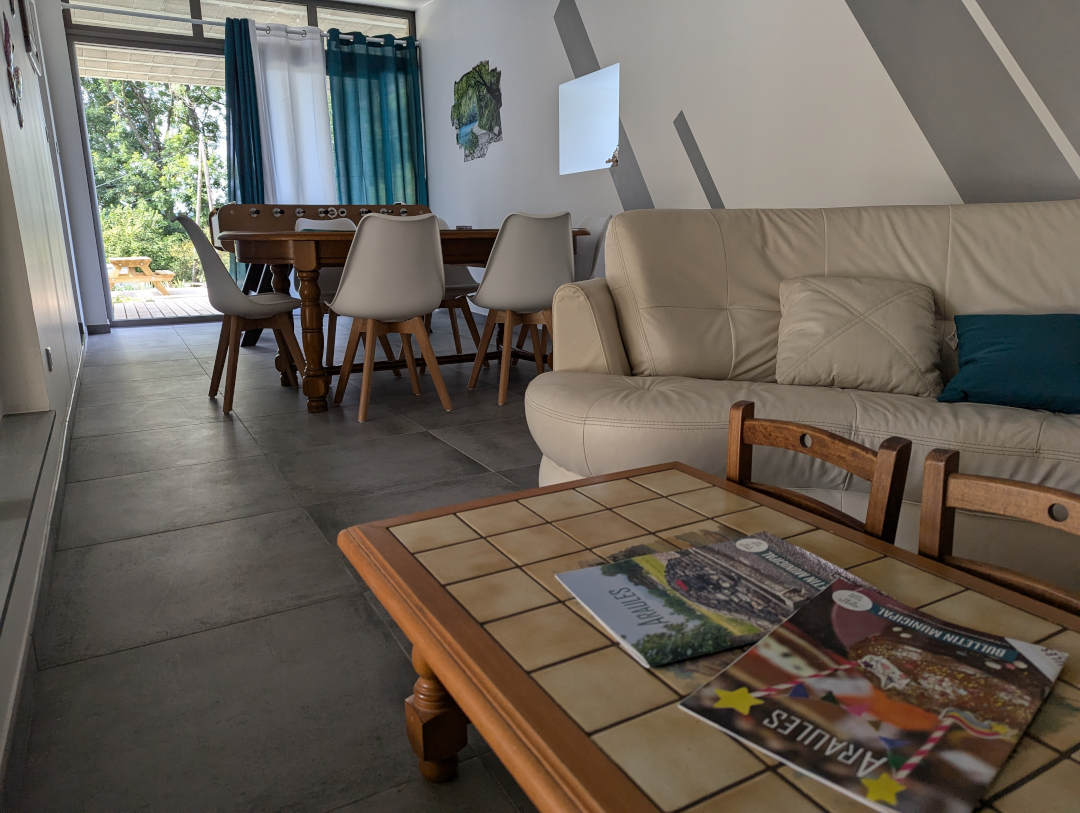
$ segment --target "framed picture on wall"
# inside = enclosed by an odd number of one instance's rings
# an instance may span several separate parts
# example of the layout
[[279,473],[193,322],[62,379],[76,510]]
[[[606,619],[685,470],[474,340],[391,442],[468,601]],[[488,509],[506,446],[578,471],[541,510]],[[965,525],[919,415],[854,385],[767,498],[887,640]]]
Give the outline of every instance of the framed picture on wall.
[[41,43],[36,4],[36,0],[18,0],[19,14],[21,21],[24,46],[26,50],[33,68],[38,75],[43,75],[44,69],[43,57],[41,51]]

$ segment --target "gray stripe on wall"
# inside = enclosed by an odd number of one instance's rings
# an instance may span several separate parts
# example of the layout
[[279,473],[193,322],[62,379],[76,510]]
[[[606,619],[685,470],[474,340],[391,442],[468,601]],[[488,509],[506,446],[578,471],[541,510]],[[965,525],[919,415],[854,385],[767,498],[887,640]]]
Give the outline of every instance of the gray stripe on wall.
[[[560,0],[554,14],[554,21],[574,76],[579,77],[599,69],[599,63],[576,4],[575,0]],[[619,126],[619,165],[610,171],[620,202],[624,210],[653,208],[654,204],[621,119]]]
[[1040,200],[1080,197],[1080,182],[960,0],[908,0],[904,2],[882,2],[878,0],[847,0],[847,3],[964,202]]
[[1080,3],[1070,0],[979,0],[979,4],[1072,145],[1080,151],[1080,94],[1076,91],[1080,77]]
[[710,208],[724,208],[724,204],[696,140],[686,118],[684,111],[680,111],[673,121],[674,126],[686,153],[689,161],[702,188]]

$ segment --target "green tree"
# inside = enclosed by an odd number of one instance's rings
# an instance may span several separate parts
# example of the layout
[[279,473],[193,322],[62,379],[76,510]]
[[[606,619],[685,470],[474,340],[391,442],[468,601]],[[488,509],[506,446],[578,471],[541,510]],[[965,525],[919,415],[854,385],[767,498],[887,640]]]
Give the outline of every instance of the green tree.
[[[217,204],[226,198],[226,168],[216,146],[224,136],[224,90],[216,87],[154,83],[84,77],[82,85],[88,135],[102,220],[105,249],[108,256],[150,255],[154,269],[174,271],[176,281],[190,280],[195,256],[182,228],[172,219],[175,213],[195,213],[198,171],[199,139],[203,140],[212,197]],[[203,190],[200,220],[205,227],[208,214]]]

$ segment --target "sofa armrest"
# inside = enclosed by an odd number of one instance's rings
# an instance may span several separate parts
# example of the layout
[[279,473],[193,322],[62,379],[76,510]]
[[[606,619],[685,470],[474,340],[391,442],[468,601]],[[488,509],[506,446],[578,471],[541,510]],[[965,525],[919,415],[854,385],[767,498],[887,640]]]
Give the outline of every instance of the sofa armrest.
[[614,303],[606,281],[598,278],[560,286],[555,293],[553,304],[553,329],[554,369],[560,371],[593,372],[621,375],[630,375],[630,367],[619,329]]

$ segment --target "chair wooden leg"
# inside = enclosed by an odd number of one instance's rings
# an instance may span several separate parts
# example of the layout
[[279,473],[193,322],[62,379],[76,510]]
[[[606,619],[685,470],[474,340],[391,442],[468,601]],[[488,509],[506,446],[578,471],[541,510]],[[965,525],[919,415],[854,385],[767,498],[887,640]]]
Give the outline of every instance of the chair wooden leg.
[[487,315],[483,333],[477,345],[477,353],[472,371],[467,388],[471,390],[475,389],[483,362],[486,356],[488,348],[498,320],[499,315],[498,311],[490,310]]
[[337,323],[338,315],[333,311],[328,309],[328,313],[325,356],[325,367],[331,367],[333,363],[335,348]]
[[[544,373],[544,350],[540,340],[540,333],[536,324],[529,324],[528,328],[533,346],[533,352],[538,374]],[[522,331],[525,330],[523,325]]]
[[[378,338],[388,361],[396,361],[393,351],[393,349],[386,334],[383,334]],[[400,370],[394,366],[393,371],[394,376],[400,378],[401,374]]]
[[372,382],[374,375],[374,362],[377,339],[377,331],[376,320],[368,318],[366,326],[364,362],[360,403],[358,413],[358,422],[366,422]]
[[217,395],[228,351],[229,343],[230,327],[233,317],[225,315],[222,322],[209,391],[209,397],[213,398]]
[[231,413],[233,400],[241,335],[239,318],[233,317],[230,323],[230,329],[226,380],[223,404],[223,414]]
[[401,333],[402,349],[402,356],[405,360],[407,366],[413,394],[417,396],[421,394],[420,384],[416,362],[409,334]]
[[506,310],[504,318],[504,336],[501,359],[498,395],[498,405],[502,406],[506,403],[508,389],[510,369],[512,358],[512,339],[516,316],[513,311]]
[[[279,331],[284,341],[287,351],[287,357],[291,359],[292,363],[297,370],[303,371],[305,368],[305,358],[295,334],[291,312],[280,316],[281,327]],[[291,369],[290,373],[295,374]]]
[[[291,351],[286,342],[284,334],[280,327],[276,326],[272,329],[279,349],[279,357],[285,366],[285,370],[281,373],[282,379],[282,386],[297,387],[297,378]],[[272,321],[276,325],[281,324],[276,318]],[[304,369],[301,365],[300,370]]]
[[342,401],[345,391],[355,360],[365,320],[353,318],[350,334],[338,379],[337,387],[334,398],[334,403],[339,405]]
[[[480,342],[480,333],[467,300],[461,310],[475,347],[479,350]],[[485,356],[483,363],[484,369],[489,366]]]
[[417,339],[423,357],[426,361],[430,370],[432,380],[440,401],[445,411],[450,412],[453,407],[439,367],[437,358],[426,330],[421,329],[417,334]]
[[457,321],[455,312],[458,305],[450,304],[447,309],[451,325],[452,333],[455,345],[456,352],[459,356],[463,352],[459,328]]

